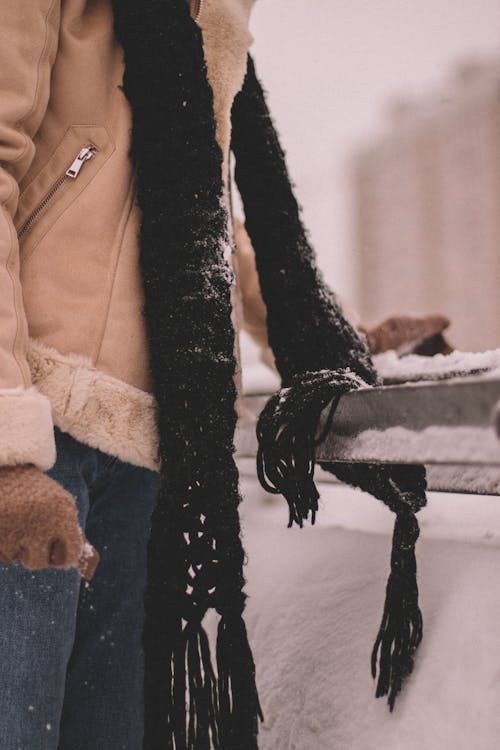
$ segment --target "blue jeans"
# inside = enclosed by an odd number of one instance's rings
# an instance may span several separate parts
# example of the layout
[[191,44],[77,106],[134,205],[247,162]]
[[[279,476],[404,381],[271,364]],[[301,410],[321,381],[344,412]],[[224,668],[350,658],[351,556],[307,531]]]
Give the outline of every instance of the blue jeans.
[[159,474],[137,467],[84,445],[56,428],[57,460],[49,474],[76,497],[82,527],[89,540],[99,552],[101,559],[93,580],[89,583],[81,580],[75,571],[45,570],[30,573],[20,566],[0,565],[0,750],[141,750],[143,730],[143,657],[141,639],[144,612],[143,599],[146,577],[146,556],[151,514],[159,486]]

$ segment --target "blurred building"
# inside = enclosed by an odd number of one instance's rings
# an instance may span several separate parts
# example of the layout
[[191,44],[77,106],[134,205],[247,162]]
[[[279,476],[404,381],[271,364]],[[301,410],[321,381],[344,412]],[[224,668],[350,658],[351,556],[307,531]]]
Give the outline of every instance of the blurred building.
[[444,313],[453,320],[449,338],[456,347],[467,351],[500,347],[500,62],[486,63],[470,62],[461,66],[442,94],[414,103],[402,100],[393,102],[389,128],[383,137],[357,155],[354,163],[355,248],[357,287],[357,306],[364,322],[372,322],[391,313]]

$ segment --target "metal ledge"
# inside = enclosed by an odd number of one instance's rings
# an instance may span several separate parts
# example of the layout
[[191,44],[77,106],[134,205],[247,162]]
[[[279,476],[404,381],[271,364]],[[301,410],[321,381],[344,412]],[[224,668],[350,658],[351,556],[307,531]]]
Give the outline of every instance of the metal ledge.
[[[427,465],[429,488],[434,490],[500,495],[500,443],[497,432],[498,408],[500,401],[500,378],[478,376],[443,381],[414,383],[361,390],[347,394],[341,398],[329,433],[317,451],[318,463],[335,461],[397,463],[421,463]],[[255,424],[241,421],[236,432],[237,458],[255,457],[257,448]],[[267,395],[246,396],[246,402],[251,411],[258,414],[267,400]],[[318,472],[318,480],[332,479],[326,472]]]

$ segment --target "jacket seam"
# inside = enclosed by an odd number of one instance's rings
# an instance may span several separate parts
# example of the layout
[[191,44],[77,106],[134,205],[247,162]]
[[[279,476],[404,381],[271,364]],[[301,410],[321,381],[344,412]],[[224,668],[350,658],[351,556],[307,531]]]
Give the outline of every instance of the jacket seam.
[[[16,330],[14,336],[11,352],[20,372],[24,386],[27,387],[31,384],[31,379],[28,365],[24,363],[19,355],[19,349],[22,345],[20,334],[21,330],[20,311],[20,307],[22,310],[22,295],[19,294],[20,281],[14,277],[12,266],[12,262],[16,248],[16,240],[13,236],[12,224],[10,220],[10,214],[4,205],[2,209],[7,215],[7,225],[10,235],[10,247],[9,254],[6,261],[6,269],[9,276],[12,288],[14,313],[15,317]],[[28,342],[24,341],[25,346]]]
[[[46,13],[44,21],[45,29],[45,34],[44,43],[36,67],[36,82],[31,104],[27,110],[23,115],[15,124],[14,128],[20,132],[22,123],[33,113],[35,106],[40,85],[40,69],[48,48],[48,44],[49,32],[48,34],[49,25],[48,20],[59,0],[53,0]],[[11,161],[13,165],[23,158],[27,150],[30,138],[25,133],[21,133],[25,143],[22,151],[16,158]]]
[[114,289],[116,281],[117,271],[120,258],[122,252],[123,238],[130,219],[130,216],[134,205],[135,187],[135,183],[134,176],[132,176],[131,183],[128,192],[124,210],[122,216],[123,223],[117,244],[117,250],[113,265],[110,271],[111,277],[111,282],[108,289],[107,301],[104,313],[104,319],[101,331],[95,351],[94,362],[98,362],[101,352],[109,319]]

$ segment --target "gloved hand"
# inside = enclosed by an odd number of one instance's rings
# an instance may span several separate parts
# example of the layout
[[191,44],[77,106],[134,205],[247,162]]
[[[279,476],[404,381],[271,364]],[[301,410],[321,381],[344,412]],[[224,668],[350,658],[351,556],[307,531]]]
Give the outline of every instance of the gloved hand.
[[422,316],[395,315],[386,318],[382,321],[368,328],[359,325],[358,329],[366,335],[369,348],[372,354],[378,354],[394,349],[400,356],[411,353],[420,354],[428,356],[439,353],[447,354],[451,352],[452,348],[443,336],[443,331],[450,326],[450,320],[445,316],[437,314]]
[[75,499],[62,486],[34,466],[26,464],[12,467],[0,467],[0,561],[8,563],[18,561],[26,568],[32,570],[50,567],[67,569],[74,566],[86,580],[92,578],[99,559],[98,553],[85,538],[79,525]]

